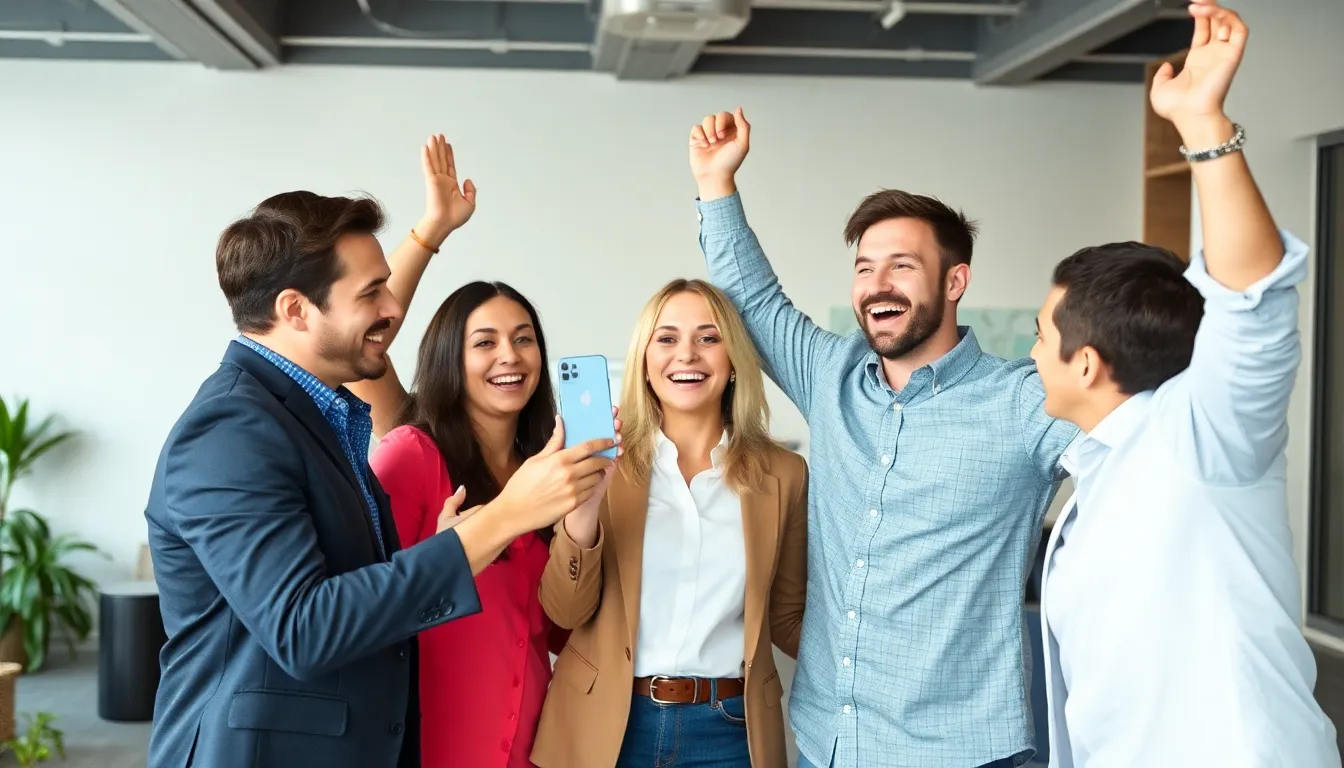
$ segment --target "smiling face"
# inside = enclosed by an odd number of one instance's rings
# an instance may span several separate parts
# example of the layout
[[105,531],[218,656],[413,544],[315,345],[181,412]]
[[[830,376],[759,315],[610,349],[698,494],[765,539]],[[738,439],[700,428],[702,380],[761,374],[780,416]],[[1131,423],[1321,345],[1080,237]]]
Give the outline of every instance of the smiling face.
[[859,239],[852,288],[852,305],[859,323],[872,349],[884,358],[894,360],[905,356],[928,340],[944,322],[945,298],[941,289],[945,273],[938,244],[932,228],[924,221],[912,218],[894,218],[879,222],[867,229]]
[[723,396],[733,369],[729,355],[708,303],[700,295],[690,292],[681,292],[670,297],[659,312],[653,333],[645,352],[645,366],[650,385],[664,412],[675,411],[687,413],[719,413],[722,407]]
[[324,310],[312,305],[308,314],[318,359],[322,361],[324,379],[345,382],[379,378],[387,371],[388,363],[383,333],[401,314],[401,309],[385,284],[389,271],[380,246],[373,235],[347,232],[336,241],[335,251],[341,263],[341,277],[331,284]]
[[491,416],[515,415],[523,409],[537,388],[542,365],[541,354],[532,320],[526,309],[516,301],[504,296],[496,296],[483,303],[468,316],[465,331],[463,362],[467,402],[472,410]]

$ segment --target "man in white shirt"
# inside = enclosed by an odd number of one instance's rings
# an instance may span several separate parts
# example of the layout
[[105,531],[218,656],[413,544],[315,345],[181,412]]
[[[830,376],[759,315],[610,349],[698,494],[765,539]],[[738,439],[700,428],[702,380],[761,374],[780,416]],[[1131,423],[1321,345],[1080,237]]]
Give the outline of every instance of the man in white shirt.
[[1241,58],[1248,32],[1240,17],[1211,0],[1194,0],[1195,32],[1187,62],[1177,77],[1167,65],[1153,83],[1151,105],[1179,130],[1198,192],[1204,247],[1187,268],[1167,251],[1131,242],[1085,249],[1060,263],[1038,321],[1040,338],[1033,352],[1045,387],[1047,414],[1076,424],[1083,432],[1062,458],[1077,487],[1054,529],[1047,551],[1042,606],[1052,767],[1065,768],[1132,768],[1226,766],[1340,767],[1335,728],[1314,701],[1315,660],[1300,631],[1300,592],[1286,512],[1285,471],[1286,413],[1300,358],[1297,284],[1307,275],[1306,246],[1290,234],[1278,232],[1240,151],[1246,134],[1223,114],[1223,101]]

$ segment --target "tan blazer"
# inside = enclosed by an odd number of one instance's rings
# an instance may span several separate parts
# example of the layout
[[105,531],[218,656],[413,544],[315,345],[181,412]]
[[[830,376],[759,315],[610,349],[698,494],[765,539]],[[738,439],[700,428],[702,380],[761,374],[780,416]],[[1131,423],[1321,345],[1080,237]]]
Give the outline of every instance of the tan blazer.
[[[555,624],[574,631],[555,664],[555,675],[545,701],[531,759],[540,768],[608,768],[616,764],[624,737],[631,705],[648,495],[648,482],[636,486],[617,471],[600,510],[598,543],[590,550],[581,550],[558,524],[540,587],[541,603]],[[806,587],[807,467],[800,455],[776,447],[762,489],[741,499],[747,572],[745,596],[746,727],[753,768],[785,768],[786,748],[782,702],[783,690],[771,648],[772,644],[796,658],[802,623]]]

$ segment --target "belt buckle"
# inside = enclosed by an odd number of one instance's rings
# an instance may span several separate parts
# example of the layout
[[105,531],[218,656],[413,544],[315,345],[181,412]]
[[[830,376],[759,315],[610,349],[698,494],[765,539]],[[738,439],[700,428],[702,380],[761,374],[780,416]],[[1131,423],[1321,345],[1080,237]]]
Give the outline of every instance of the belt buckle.
[[661,706],[671,705],[678,702],[667,701],[659,699],[656,693],[656,686],[659,681],[670,681],[671,678],[661,675],[655,675],[650,678],[650,689],[649,694],[652,701]]

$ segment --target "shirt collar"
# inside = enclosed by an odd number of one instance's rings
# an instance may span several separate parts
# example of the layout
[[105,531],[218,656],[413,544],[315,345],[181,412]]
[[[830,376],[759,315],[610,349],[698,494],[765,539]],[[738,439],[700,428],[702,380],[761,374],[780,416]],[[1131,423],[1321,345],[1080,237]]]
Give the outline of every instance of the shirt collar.
[[332,389],[313,374],[277,352],[251,338],[240,334],[236,341],[253,350],[273,364],[295,381],[312,399],[324,418],[331,418],[333,409],[343,417],[344,406],[361,415],[368,415],[371,410],[370,405],[359,398],[343,386],[338,389]]
[[1152,399],[1152,391],[1146,391],[1132,396],[1121,404],[1099,422],[1090,432],[1079,434],[1062,455],[1060,463],[1069,474],[1076,477],[1087,475],[1094,471],[1109,452],[1129,439],[1144,422]]
[[[666,457],[675,462],[679,454],[676,446],[660,428],[656,434],[655,443],[656,454],[660,458]],[[716,469],[720,468],[726,454],[728,442],[728,435],[725,429],[718,444],[711,451],[710,455],[712,467]]]
[[[970,372],[982,355],[982,350],[972,328],[968,326],[957,326],[960,340],[954,348],[937,360],[913,372],[904,392],[915,393],[927,385],[934,395],[950,387]],[[882,373],[881,361],[876,352],[870,350],[865,359],[866,372],[870,382],[880,387],[890,388]]]

